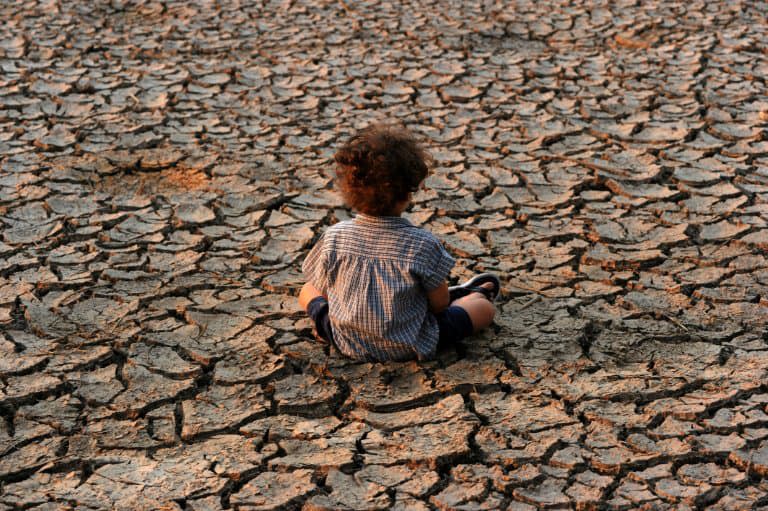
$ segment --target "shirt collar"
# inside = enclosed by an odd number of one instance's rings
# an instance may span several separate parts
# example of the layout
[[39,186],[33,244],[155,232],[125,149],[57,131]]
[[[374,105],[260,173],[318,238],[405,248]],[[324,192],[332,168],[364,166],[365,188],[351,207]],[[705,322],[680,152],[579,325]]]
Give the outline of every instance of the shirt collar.
[[389,228],[408,227],[412,225],[407,219],[399,216],[375,216],[359,213],[354,218],[356,223],[367,225]]

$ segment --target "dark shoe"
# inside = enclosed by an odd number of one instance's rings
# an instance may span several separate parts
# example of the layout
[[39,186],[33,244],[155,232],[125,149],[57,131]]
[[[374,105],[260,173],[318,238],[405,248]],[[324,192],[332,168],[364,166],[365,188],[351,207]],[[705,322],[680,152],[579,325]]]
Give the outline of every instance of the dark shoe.
[[[501,290],[499,278],[494,275],[489,273],[483,273],[474,277],[465,283],[460,285],[449,287],[449,294],[451,303],[457,299],[475,292],[483,294],[489,301],[494,302]],[[488,282],[494,283],[493,289],[487,289],[480,286]]]

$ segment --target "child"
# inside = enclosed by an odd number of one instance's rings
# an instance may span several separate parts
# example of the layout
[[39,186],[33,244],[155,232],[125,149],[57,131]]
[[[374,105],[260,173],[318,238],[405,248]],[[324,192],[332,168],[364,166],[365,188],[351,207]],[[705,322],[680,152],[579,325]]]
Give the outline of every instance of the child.
[[337,223],[326,230],[305,259],[301,268],[308,280],[300,292],[299,303],[314,321],[318,335],[334,345],[345,355],[358,360],[380,361],[421,360],[434,357],[438,344],[449,344],[489,326],[495,313],[494,300],[500,289],[499,280],[491,274],[479,275],[462,286],[448,287],[446,279],[455,262],[435,236],[400,217],[428,174],[428,156],[405,128],[388,125],[372,125],[352,137],[335,155],[337,166],[337,184],[347,205],[359,213],[354,219]]

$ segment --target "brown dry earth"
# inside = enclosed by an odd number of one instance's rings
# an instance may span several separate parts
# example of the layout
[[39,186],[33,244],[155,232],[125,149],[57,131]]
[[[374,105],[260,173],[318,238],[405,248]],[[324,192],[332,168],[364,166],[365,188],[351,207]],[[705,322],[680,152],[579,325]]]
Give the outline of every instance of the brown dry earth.
[[[273,2],[2,2],[0,37],[0,509],[314,510],[747,509],[768,509],[768,93],[768,3],[756,1],[582,2]],[[310,323],[296,306],[300,262],[322,229],[350,215],[331,189],[331,157],[340,140],[374,119],[400,119],[424,137],[438,165],[407,217],[437,234],[458,259],[452,283],[484,270],[503,275],[504,297],[493,329],[428,363],[368,364],[347,361],[313,340]]]

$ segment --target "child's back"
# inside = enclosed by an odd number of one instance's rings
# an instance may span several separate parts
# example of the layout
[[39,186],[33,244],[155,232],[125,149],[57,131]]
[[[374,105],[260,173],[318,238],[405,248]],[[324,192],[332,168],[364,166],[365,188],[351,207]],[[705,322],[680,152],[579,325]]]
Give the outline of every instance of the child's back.
[[434,235],[400,217],[379,217],[360,214],[356,218],[336,224],[327,230],[305,260],[302,268],[306,276],[327,298],[335,343],[342,353],[353,358],[383,360],[399,360],[430,357],[434,352],[439,336],[437,321],[434,315],[428,313],[428,302],[425,290],[437,289],[446,279],[455,262]]

